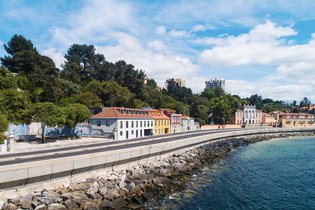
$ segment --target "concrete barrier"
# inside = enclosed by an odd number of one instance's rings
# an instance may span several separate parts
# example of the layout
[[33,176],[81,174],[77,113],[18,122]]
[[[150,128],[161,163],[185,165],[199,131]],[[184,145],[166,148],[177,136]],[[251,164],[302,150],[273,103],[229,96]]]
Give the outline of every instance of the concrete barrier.
[[116,151],[109,151],[62,158],[58,158],[33,162],[23,163],[15,165],[0,166],[0,189],[4,189],[39,182],[47,181],[66,176],[71,177],[76,174],[87,172],[99,169],[106,169],[110,168],[114,170],[122,168],[125,166],[140,163],[144,163],[150,160],[156,160],[175,153],[184,151],[189,149],[209,142],[215,140],[228,137],[232,137],[264,133],[270,133],[289,132],[294,131],[298,132],[305,131],[315,131],[315,126],[313,129],[312,127],[295,129],[291,128],[272,128],[252,130],[241,130],[218,133],[206,134],[202,136],[181,139],[174,141],[166,141],[156,144],[128,148]]

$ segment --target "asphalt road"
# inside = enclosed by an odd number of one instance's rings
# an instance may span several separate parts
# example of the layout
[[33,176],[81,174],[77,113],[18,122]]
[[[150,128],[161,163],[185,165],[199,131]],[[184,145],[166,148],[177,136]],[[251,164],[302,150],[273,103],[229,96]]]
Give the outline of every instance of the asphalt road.
[[[117,151],[128,148],[143,146],[148,145],[152,145],[160,143],[167,141],[172,141],[194,137],[201,136],[213,133],[234,131],[239,129],[223,129],[221,130],[199,131],[186,132],[180,135],[177,133],[168,135],[147,137],[127,140],[121,141],[113,141],[86,145],[61,148],[45,150],[34,151],[28,152],[23,152],[16,154],[12,154],[0,155],[0,166],[10,165],[23,163],[53,159],[87,154],[117,150]],[[16,158],[14,159],[1,161],[1,160],[5,158]],[[40,154],[42,156],[34,156]],[[78,150],[76,151],[70,151],[72,150]],[[32,156],[34,157],[26,157],[28,156]],[[47,155],[43,155],[47,153]],[[53,153],[55,154],[48,154]]]

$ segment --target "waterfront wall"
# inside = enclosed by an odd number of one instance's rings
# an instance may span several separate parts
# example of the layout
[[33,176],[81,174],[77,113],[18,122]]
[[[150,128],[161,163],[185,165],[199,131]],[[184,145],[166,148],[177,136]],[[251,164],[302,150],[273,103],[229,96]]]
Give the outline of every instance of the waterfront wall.
[[25,163],[14,165],[0,166],[0,189],[4,189],[16,187],[38,182],[46,182],[57,178],[66,177],[71,178],[78,174],[85,172],[94,171],[99,169],[118,170],[125,167],[142,163],[146,163],[148,161],[157,160],[175,153],[180,153],[194,147],[207,143],[211,140],[214,140],[222,138],[249,135],[254,134],[273,133],[297,131],[315,131],[315,128],[286,129],[282,128],[271,128],[269,129],[245,130],[240,130],[221,133],[216,133],[195,137],[173,141],[166,141],[162,143],[131,148],[115,151],[110,151],[70,157],[47,160],[36,162]]

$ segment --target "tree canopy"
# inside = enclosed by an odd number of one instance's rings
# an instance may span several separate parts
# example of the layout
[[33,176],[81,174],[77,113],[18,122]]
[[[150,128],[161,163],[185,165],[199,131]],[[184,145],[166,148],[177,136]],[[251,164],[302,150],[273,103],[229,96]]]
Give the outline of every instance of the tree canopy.
[[220,88],[206,89],[200,94],[194,94],[191,89],[178,84],[175,79],[168,79],[165,83],[165,88],[160,88],[155,80],[147,77],[146,73],[123,60],[112,62],[107,61],[104,55],[97,53],[94,45],[78,44],[71,45],[64,57],[66,62],[58,69],[52,59],[40,54],[32,42],[21,35],[14,35],[8,43],[3,45],[7,54],[1,58],[0,75],[0,112],[5,122],[16,123],[28,123],[32,121],[42,122],[43,133],[46,126],[65,125],[71,128],[81,121],[85,120],[88,116],[87,107],[92,108],[103,106],[119,106],[135,108],[148,107],[173,109],[182,114],[189,115],[202,124],[208,123],[208,117],[211,113],[216,123],[227,123],[232,114],[241,104],[254,105],[265,112],[278,111],[285,111],[298,112],[305,111],[305,107],[309,108],[311,103],[309,99],[305,97],[298,105],[296,101],[290,105],[281,101],[277,101],[255,94],[245,99],[235,95],[230,95]]

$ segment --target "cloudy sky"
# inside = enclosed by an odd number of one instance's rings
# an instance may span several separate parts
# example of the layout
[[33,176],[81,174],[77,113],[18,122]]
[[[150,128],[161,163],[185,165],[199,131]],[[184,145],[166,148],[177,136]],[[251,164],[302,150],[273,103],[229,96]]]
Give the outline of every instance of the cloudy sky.
[[[195,93],[201,92],[205,86],[204,81],[213,78],[224,78],[226,82],[226,88],[228,92],[246,97],[256,93],[266,97],[288,101],[299,100],[305,96],[315,102],[315,0],[298,1],[286,0],[238,0],[170,1],[166,0],[158,1],[149,0],[145,1],[71,0],[12,0],[8,1],[2,0],[0,4],[0,44],[7,43],[14,34],[20,34],[31,40],[41,53],[53,58],[58,66],[63,63],[63,56],[71,44],[95,44],[98,53],[102,53],[108,61],[114,62],[122,59],[145,71],[149,77],[153,78],[162,86],[167,78],[176,77],[185,78],[186,86],[192,88]],[[6,54],[1,46],[0,56]]]

